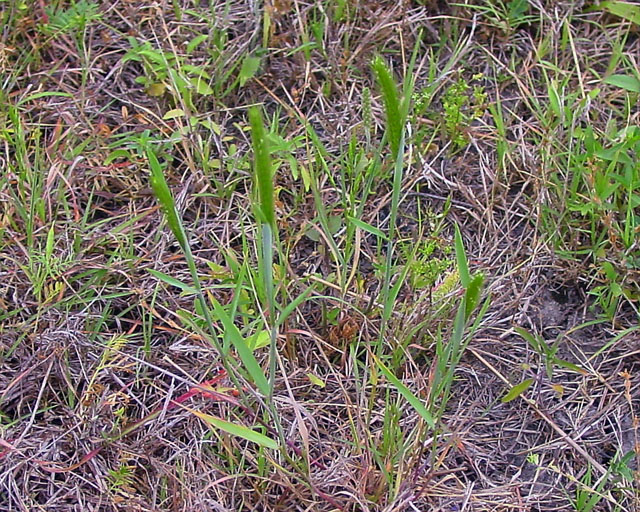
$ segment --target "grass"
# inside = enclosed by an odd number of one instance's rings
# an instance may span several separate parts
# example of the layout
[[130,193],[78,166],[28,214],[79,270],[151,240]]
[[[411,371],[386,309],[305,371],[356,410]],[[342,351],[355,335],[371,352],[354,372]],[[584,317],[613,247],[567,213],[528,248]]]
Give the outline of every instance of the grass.
[[630,3],[608,2],[586,8],[520,1],[460,2],[281,2],[173,1],[164,5],[57,1],[0,3],[0,510],[65,509],[80,505],[101,510],[632,510],[638,506],[637,351],[640,196],[636,11]]

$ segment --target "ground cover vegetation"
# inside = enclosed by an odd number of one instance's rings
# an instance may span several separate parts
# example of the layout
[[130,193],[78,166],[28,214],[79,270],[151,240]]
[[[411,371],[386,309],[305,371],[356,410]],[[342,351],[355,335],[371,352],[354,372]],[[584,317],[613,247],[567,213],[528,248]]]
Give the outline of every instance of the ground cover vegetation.
[[40,1],[0,0],[0,510],[317,511],[628,511],[638,509],[640,227],[639,6],[621,1],[473,0],[282,0]]

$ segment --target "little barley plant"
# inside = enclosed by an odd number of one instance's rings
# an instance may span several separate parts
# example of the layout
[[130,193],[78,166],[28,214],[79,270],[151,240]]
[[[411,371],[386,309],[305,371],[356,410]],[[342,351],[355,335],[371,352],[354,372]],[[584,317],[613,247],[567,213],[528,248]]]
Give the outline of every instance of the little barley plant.
[[268,398],[272,398],[276,374],[276,339],[277,335],[276,326],[276,318],[275,295],[273,283],[274,245],[274,236],[277,236],[277,230],[275,213],[274,190],[270,150],[263,123],[261,114],[257,107],[249,109],[249,116],[252,132],[252,139],[254,151],[255,180],[258,198],[255,207],[256,219],[260,229],[261,251],[259,255],[260,272],[262,276],[265,295],[265,309],[268,314],[268,319],[271,324],[270,357],[270,377]]
[[[250,348],[231,318],[219,302],[210,295],[210,303],[205,298],[187,234],[164,176],[164,171],[153,149],[148,145],[146,152],[150,167],[152,188],[164,212],[168,224],[184,253],[193,282],[193,287],[180,283],[180,287],[195,295],[199,304],[199,310],[203,316],[210,334],[208,338],[219,354],[221,362],[237,389],[242,388],[237,376],[239,372],[252,381],[263,396],[270,396],[271,388],[263,371]],[[273,448],[277,446],[277,442],[265,435],[244,425],[240,425],[209,415],[200,415],[202,419],[214,427],[262,446]],[[244,367],[244,371],[240,370],[224,349],[219,340],[217,330],[214,324],[214,317],[222,324],[226,336],[228,336]],[[263,218],[268,221],[273,221],[273,212],[261,205]],[[177,285],[177,280],[161,274],[154,274],[172,286]],[[258,150],[261,157],[268,153]]]
[[[450,339],[445,341],[440,335],[437,339],[436,350],[437,368],[429,399],[426,405],[394,374],[395,368],[389,368],[383,359],[383,337],[401,286],[405,280],[410,269],[406,265],[393,285],[391,283],[393,256],[396,245],[396,221],[400,197],[400,188],[404,163],[405,139],[405,128],[413,86],[412,78],[407,79],[401,97],[390,72],[380,57],[373,62],[373,69],[381,89],[385,108],[387,127],[386,136],[394,163],[393,186],[390,221],[387,237],[387,257],[381,298],[383,304],[381,336],[372,357],[380,371],[414,409],[431,429],[436,428],[436,422],[444,412],[447,403],[456,368],[465,349],[489,305],[489,299],[486,300],[475,321],[467,333],[467,325],[480,300],[484,277],[481,273],[472,276],[469,271],[467,258],[461,235],[457,225],[455,232],[455,249],[458,274],[465,293],[460,304]],[[415,56],[415,51],[409,69],[410,78]]]

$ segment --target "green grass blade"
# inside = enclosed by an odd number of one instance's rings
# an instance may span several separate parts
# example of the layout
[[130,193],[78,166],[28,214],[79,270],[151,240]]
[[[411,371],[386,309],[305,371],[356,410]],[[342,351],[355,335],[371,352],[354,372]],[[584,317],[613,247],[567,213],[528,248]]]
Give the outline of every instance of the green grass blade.
[[530,387],[533,383],[535,379],[529,378],[516,385],[511,388],[508,392],[501,400],[502,403],[507,403],[516,399]]
[[415,67],[418,55],[420,52],[423,34],[423,30],[420,29],[416,38],[412,54],[405,76],[403,88],[403,95],[400,107],[400,118],[404,124],[408,118],[411,107],[413,92],[415,84]]
[[469,284],[466,290],[465,295],[466,300],[465,313],[466,319],[469,319],[470,315],[475,309],[479,301],[481,293],[483,288],[484,280],[484,276],[480,271],[474,275]]
[[215,416],[210,415],[194,410],[190,409],[188,410],[203,420],[216,428],[234,436],[241,438],[267,448],[274,449],[278,449],[278,443],[271,438],[265,435],[243,425],[239,425],[222,419]]
[[156,155],[152,149],[147,146],[146,155],[150,166],[151,176],[151,186],[165,214],[169,226],[172,232],[178,241],[183,251],[188,246],[187,240],[183,226],[179,216],[178,216],[173,197],[165,179],[163,171]]
[[455,226],[455,247],[456,257],[461,283],[463,288],[467,289],[471,282],[471,277],[469,271],[468,262],[460,230],[457,224]]
[[[608,1],[603,2],[597,7],[598,9],[603,8],[610,13],[625,19],[640,26],[640,7],[629,1],[608,0]],[[591,9],[595,9],[595,6]]]
[[[254,170],[259,203],[256,209],[261,222],[260,236],[261,240],[261,252],[259,256],[260,270],[265,291],[267,307],[271,324],[270,332],[271,336],[269,372],[270,380],[268,384],[260,367],[252,363],[253,355],[249,350],[250,360],[244,361],[248,368],[260,373],[252,376],[265,395],[271,397],[274,389],[276,373],[276,340],[277,336],[275,315],[276,311],[274,285],[273,287],[274,233],[277,238],[277,228],[275,214],[273,177],[270,151],[261,112],[257,107],[251,107],[248,112],[251,128],[252,142],[254,154]],[[265,391],[260,387],[264,384],[266,387]]]
[[411,392],[409,388],[405,385],[385,366],[379,358],[372,354],[375,362],[382,372],[398,391],[409,403],[415,410],[427,423],[432,429],[435,428],[435,422],[430,412],[426,408],[420,399]]
[[49,264],[52,260],[53,252],[55,244],[55,223],[53,223],[48,231],[45,248],[45,261]]
[[294,299],[285,307],[281,311],[278,318],[277,326],[280,327],[293,312],[301,304],[308,298],[311,293],[315,291],[314,286],[310,286],[302,292],[299,296]]
[[[384,306],[383,315],[383,322],[380,331],[379,341],[383,339],[388,321],[390,318],[394,303],[393,297],[391,292],[391,281],[393,269],[393,260],[395,245],[395,234],[403,171],[404,135],[404,129],[401,130],[400,147],[395,162],[389,228],[389,232],[387,240],[387,252],[385,262],[385,271],[382,292],[382,297]],[[378,343],[378,355],[381,354],[382,343]]]
[[238,329],[224,309],[217,300],[212,299],[213,308],[216,316],[223,325],[226,335],[228,335],[242,362],[250,377],[264,396],[269,396],[270,392],[270,387],[263,371],[261,367],[255,358],[251,350]]
[[195,288],[188,285],[164,273],[157,271],[153,269],[147,269],[148,272],[156,278],[172,286],[180,288],[183,291],[190,294],[197,294],[198,292]]
[[347,219],[355,226],[360,229],[376,236],[386,241],[388,238],[384,232],[378,228],[357,218],[347,215]]
[[605,78],[604,83],[610,84],[623,89],[631,92],[640,93],[640,81],[638,78],[628,75],[616,74]]

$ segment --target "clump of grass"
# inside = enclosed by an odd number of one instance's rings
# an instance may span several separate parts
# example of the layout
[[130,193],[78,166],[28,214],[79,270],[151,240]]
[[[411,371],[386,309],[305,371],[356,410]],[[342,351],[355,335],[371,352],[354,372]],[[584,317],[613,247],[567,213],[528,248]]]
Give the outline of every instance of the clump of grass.
[[277,325],[275,296],[273,283],[274,247],[274,233],[277,237],[276,215],[275,211],[273,177],[270,151],[260,111],[255,106],[249,110],[249,116],[252,132],[252,138],[254,153],[254,170],[258,201],[255,207],[257,219],[260,229],[261,251],[259,261],[259,273],[262,278],[269,321],[271,325],[270,354],[270,386],[268,396],[272,399],[276,376],[276,354]]
[[[214,323],[214,317],[222,323],[225,332],[229,337],[241,360],[248,375],[262,394],[266,396],[270,396],[270,387],[263,371],[251,350],[228,314],[215,298],[211,298],[211,306],[205,297],[193,254],[180,216],[176,208],[175,203],[164,176],[162,168],[153,150],[149,147],[146,152],[151,171],[151,182],[153,190],[165,213],[169,227],[176,238],[185,256],[192,279],[194,291],[200,306],[199,311],[203,314],[210,334],[209,339],[216,349],[221,361],[238,388],[241,387],[235,375],[236,369],[231,359],[220,343]],[[234,430],[235,435],[244,435],[249,439],[247,430],[239,427]],[[228,424],[221,419],[219,426]],[[176,281],[169,279],[168,283],[173,285]],[[213,420],[207,416],[207,421],[214,424]],[[255,441],[255,436],[250,439]]]
[[608,319],[614,319],[624,301],[633,307],[638,315],[638,302],[640,298],[640,283],[636,275],[640,265],[640,253],[637,242],[640,231],[640,176],[636,156],[640,150],[640,130],[634,126],[618,128],[612,123],[608,132],[598,133],[590,126],[578,126],[570,109],[562,103],[568,101],[556,92],[552,97],[551,109],[556,119],[564,119],[565,124],[571,124],[570,139],[567,143],[571,148],[566,157],[567,167],[553,176],[554,191],[562,202],[557,204],[556,210],[547,210],[547,216],[565,236],[556,240],[560,255],[574,260],[584,258],[594,265],[596,271],[589,286],[589,291]]
[[[631,442],[636,394],[631,375],[619,366],[629,360],[625,342],[637,333],[636,325],[610,336],[611,325],[600,319],[586,323],[590,343],[583,343],[582,327],[552,326],[559,333],[548,340],[548,311],[562,324],[584,314],[570,294],[541,306],[550,269],[561,279],[562,268],[547,252],[537,229],[542,227],[612,319],[631,313],[637,303],[637,152],[634,105],[640,90],[629,52],[636,50],[628,30],[636,18],[628,3],[606,2],[575,13],[569,4],[560,19],[543,4],[523,0],[448,4],[443,16],[434,17],[430,3],[317,2],[308,9],[300,3],[213,0],[206,7],[177,1],[127,16],[120,4],[102,10],[96,2],[0,2],[0,482],[6,484],[10,509],[62,504],[68,488],[89,502],[97,487],[108,489],[116,507],[126,498],[156,510],[202,507],[201,497],[215,487],[220,508],[399,511],[514,506],[631,509],[633,453],[602,461]],[[537,475],[554,478],[552,492],[540,493],[524,476],[533,463]],[[153,437],[153,461],[135,455],[143,436]],[[514,474],[513,485],[525,492],[515,496],[498,475]],[[437,227],[425,222],[424,210],[440,212]],[[598,49],[593,40],[605,36],[613,51]],[[415,25],[427,27],[429,40],[415,37]],[[483,299],[485,280],[490,281],[493,299]],[[42,471],[55,474],[55,495]],[[162,206],[165,223],[156,222],[156,205]],[[150,167],[153,196],[147,190],[146,167]],[[404,46],[415,39],[415,51],[408,57]],[[587,389],[588,406],[574,394]],[[492,76],[464,83],[459,77]],[[571,418],[571,431],[557,427]]]

